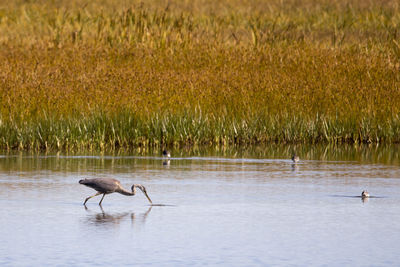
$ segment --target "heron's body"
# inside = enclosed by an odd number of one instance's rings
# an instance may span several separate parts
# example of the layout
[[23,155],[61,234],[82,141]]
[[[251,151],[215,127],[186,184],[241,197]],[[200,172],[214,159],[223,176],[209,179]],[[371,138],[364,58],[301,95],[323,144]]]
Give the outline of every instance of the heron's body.
[[296,163],[297,162],[300,160],[298,155],[296,154],[294,154],[291,159],[292,159],[292,161]]
[[110,178],[96,178],[92,179],[88,179],[80,180],[79,183],[89,187],[92,188],[98,192],[96,194],[85,199],[84,206],[88,200],[93,197],[98,195],[103,194],[103,196],[99,204],[100,206],[106,194],[110,194],[116,192],[124,195],[131,196],[135,195],[136,193],[136,188],[139,188],[145,195],[151,204],[152,202],[148,195],[147,194],[145,187],[139,184],[135,184],[131,186],[131,191],[129,191],[123,188],[121,184],[118,180]]
[[79,183],[94,189],[95,190],[101,193],[109,194],[115,192],[119,192],[116,190],[120,190],[120,189],[124,190],[118,180],[110,178],[96,178],[92,179],[88,179],[80,180]]

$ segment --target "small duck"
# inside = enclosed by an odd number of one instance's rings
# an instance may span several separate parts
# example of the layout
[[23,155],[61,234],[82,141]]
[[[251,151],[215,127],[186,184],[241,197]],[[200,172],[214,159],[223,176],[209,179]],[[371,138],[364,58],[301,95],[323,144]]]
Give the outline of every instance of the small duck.
[[364,190],[363,192],[362,190],[361,197],[364,198],[368,198],[370,196],[368,192],[369,191]]
[[169,151],[165,149],[164,149],[162,153],[163,156],[169,158],[171,157],[171,155]]
[[294,163],[298,162],[300,160],[298,155],[297,154],[293,154],[292,158],[291,158]]

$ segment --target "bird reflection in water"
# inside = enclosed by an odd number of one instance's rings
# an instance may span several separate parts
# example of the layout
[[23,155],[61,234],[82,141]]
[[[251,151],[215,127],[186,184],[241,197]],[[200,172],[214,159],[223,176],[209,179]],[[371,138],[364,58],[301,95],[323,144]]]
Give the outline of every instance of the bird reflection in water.
[[102,212],[95,213],[90,210],[87,206],[84,206],[86,211],[91,214],[88,218],[88,222],[91,224],[100,225],[114,225],[114,226],[118,225],[122,222],[128,218],[130,218],[132,225],[136,222],[140,221],[139,222],[140,224],[144,224],[146,220],[148,215],[152,209],[152,205],[144,212],[138,214],[134,212],[130,212],[116,213],[113,214],[105,212],[102,206],[99,206],[101,211]]
[[292,163],[291,166],[292,172],[295,172],[299,170],[299,165],[294,163]]

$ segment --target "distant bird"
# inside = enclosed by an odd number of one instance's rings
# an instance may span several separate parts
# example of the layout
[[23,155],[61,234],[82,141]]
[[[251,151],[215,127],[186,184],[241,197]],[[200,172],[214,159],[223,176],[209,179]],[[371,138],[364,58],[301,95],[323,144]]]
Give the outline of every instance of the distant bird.
[[164,149],[162,153],[163,156],[169,158],[171,157],[171,155],[169,151],[165,149]]
[[364,198],[368,198],[370,196],[368,192],[369,191],[364,190],[363,192],[362,190],[361,197]]
[[142,191],[152,205],[152,202],[148,195],[144,186],[139,184],[134,184],[131,188],[131,192],[123,188],[118,180],[110,178],[95,178],[93,179],[88,179],[80,180],[79,183],[92,188],[98,192],[95,195],[87,197],[84,202],[84,206],[88,200],[93,197],[103,194],[103,196],[99,203],[100,206],[106,194],[110,194],[116,192],[128,196],[132,196],[136,194],[136,188],[138,188]]
[[300,159],[298,155],[297,154],[293,154],[292,158],[291,158],[294,163],[295,161],[295,163],[299,161]]

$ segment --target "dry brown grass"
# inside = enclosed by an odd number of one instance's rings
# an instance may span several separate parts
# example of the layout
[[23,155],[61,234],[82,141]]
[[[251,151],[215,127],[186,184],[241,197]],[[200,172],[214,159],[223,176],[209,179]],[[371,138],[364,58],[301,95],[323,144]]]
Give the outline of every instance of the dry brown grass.
[[367,4],[361,0],[347,1],[203,1],[155,1],[151,3],[103,1],[60,1],[28,3],[21,1],[0,4],[0,118],[0,146],[11,148],[70,148],[85,147],[96,148],[147,145],[197,143],[315,142],[400,142],[400,13],[397,1],[376,1]]

